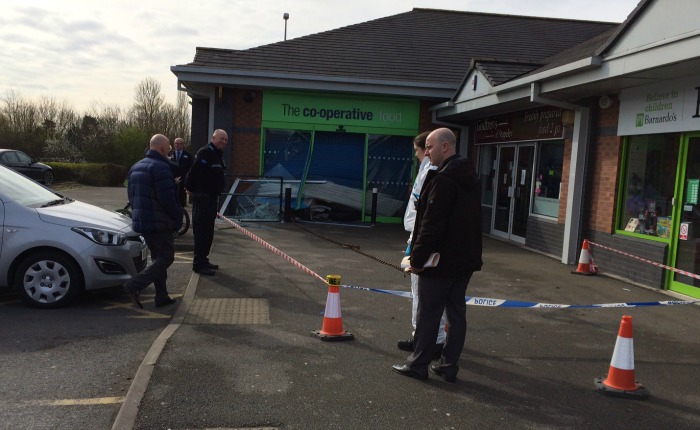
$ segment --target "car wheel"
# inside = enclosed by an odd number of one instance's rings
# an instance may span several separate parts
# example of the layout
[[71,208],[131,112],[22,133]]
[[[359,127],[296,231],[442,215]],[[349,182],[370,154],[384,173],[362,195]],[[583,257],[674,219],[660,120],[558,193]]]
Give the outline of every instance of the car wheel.
[[52,184],[54,180],[54,176],[52,172],[53,171],[46,171],[45,174],[44,172],[43,183],[47,185],[51,185]]
[[82,292],[83,284],[81,273],[77,265],[69,258],[59,253],[43,251],[35,253],[28,256],[19,264],[15,279],[15,283],[18,293],[26,303],[39,308],[56,308],[68,305]]

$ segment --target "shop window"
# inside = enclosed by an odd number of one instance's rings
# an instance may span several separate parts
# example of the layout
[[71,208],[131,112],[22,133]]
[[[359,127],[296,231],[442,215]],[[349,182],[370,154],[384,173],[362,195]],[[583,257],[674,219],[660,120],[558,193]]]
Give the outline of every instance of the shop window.
[[[313,135],[310,131],[275,129],[264,129],[263,176],[283,177],[285,186],[291,186],[292,196],[291,207],[304,219],[340,221],[359,221],[363,213],[370,214],[373,188],[378,190],[377,215],[381,217],[402,217],[411,187],[411,171],[413,150],[412,136],[368,135],[361,133],[316,131]],[[271,186],[260,184],[257,189],[251,188],[251,193],[267,191]],[[364,190],[365,164],[367,185]],[[365,156],[365,140],[367,140],[367,153]],[[260,197],[254,203],[259,204]]]
[[497,148],[495,145],[483,145],[479,147],[479,154],[478,173],[480,181],[482,201],[481,204],[489,206],[493,205],[493,201],[494,191],[493,193]]
[[377,216],[390,217],[403,217],[412,185],[412,177],[411,170],[413,158],[413,151],[412,136],[368,135],[368,141],[366,210],[368,214],[371,210],[372,189],[378,188]]
[[538,145],[538,151],[535,184],[532,213],[557,218],[559,211],[562,173],[564,146],[562,142],[543,142]]
[[668,238],[671,224],[672,208],[680,141],[680,134],[662,134],[627,137],[624,176],[621,186],[622,200],[620,206],[620,214],[618,218],[618,229],[630,232],[664,238]]

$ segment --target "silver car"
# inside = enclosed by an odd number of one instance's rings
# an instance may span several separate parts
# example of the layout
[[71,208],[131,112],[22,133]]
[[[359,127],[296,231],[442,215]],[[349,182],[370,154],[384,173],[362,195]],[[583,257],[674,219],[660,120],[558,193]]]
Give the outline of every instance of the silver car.
[[0,287],[14,286],[23,300],[31,305],[42,308],[55,308],[67,305],[84,291],[122,285],[146,266],[148,252],[142,237],[132,229],[131,218],[62,196],[7,168],[0,166],[0,271]]

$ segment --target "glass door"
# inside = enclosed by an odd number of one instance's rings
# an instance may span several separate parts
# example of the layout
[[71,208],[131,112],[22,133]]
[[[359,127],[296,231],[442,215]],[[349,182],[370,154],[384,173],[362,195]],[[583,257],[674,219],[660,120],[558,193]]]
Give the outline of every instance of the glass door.
[[498,150],[498,167],[495,179],[496,183],[494,189],[496,190],[492,224],[492,233],[497,236],[509,238],[510,232],[510,221],[512,200],[513,192],[512,188],[513,178],[513,172],[515,157],[515,146],[501,146]]
[[498,147],[498,156],[495,188],[496,192],[492,224],[492,234],[502,237],[521,243],[525,243],[527,223],[529,212],[532,187],[534,152],[534,144],[512,145]]
[[[673,267],[696,275],[700,274],[700,207],[699,203],[700,169],[700,136],[688,137],[686,148],[681,148],[681,154],[687,150],[681,176],[682,180],[679,184],[681,189],[680,199],[681,205],[676,210],[674,218],[679,219],[679,225],[675,226],[671,248],[675,251]],[[670,286],[672,290],[695,297],[700,297],[700,279],[675,272],[671,276],[672,281]]]

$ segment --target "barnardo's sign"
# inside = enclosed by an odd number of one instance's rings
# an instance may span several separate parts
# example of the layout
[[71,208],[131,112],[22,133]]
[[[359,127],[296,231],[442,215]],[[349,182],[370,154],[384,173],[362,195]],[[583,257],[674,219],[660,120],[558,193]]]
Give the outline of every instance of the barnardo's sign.
[[419,113],[419,102],[415,100],[369,98],[354,96],[341,96],[328,94],[265,91],[263,95],[263,121],[314,124],[326,124],[331,125],[399,129],[416,131],[418,127]]
[[618,125],[618,136],[676,132],[700,130],[700,77],[693,77],[659,83],[651,85],[631,88],[622,90],[620,96],[620,109]]
[[508,114],[482,118],[477,121],[475,132],[475,144],[484,144],[519,141],[561,139],[563,135],[562,112],[561,108],[541,107]]

